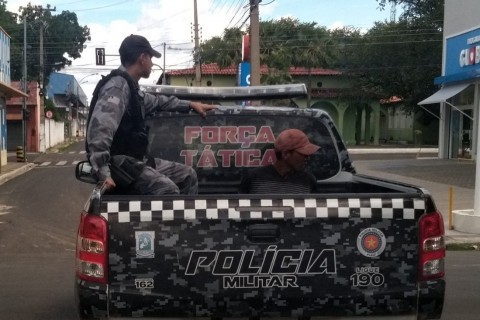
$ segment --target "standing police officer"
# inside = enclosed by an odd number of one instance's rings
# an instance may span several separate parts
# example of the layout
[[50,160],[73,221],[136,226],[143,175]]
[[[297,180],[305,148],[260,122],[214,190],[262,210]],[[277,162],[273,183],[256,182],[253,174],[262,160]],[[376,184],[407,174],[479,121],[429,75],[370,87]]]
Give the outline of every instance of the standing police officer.
[[206,111],[216,108],[212,105],[182,100],[172,97],[148,94],[139,90],[138,81],[142,78],[148,78],[152,70],[152,57],[160,58],[161,54],[152,48],[147,39],[138,35],[130,35],[124,39],[119,50],[122,65],[100,81],[94,91],[87,124],[87,131],[86,146],[88,159],[99,181],[104,181],[107,190],[115,187],[137,194],[196,194],[198,190],[198,182],[196,173],[193,169],[182,164],[157,158],[149,158],[147,154],[148,140],[148,129],[145,124],[145,115],[152,113],[157,110],[187,112],[192,109],[202,116],[206,116]]

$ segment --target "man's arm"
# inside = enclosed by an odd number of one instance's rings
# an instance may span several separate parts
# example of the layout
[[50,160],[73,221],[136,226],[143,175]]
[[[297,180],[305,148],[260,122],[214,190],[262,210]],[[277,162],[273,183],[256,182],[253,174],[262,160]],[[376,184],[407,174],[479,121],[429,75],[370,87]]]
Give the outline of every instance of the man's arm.
[[187,112],[191,109],[195,111],[204,117],[208,110],[216,109],[217,106],[202,103],[179,99],[173,96],[156,95],[145,93],[140,91],[143,96],[144,100],[145,113],[148,114],[152,113],[156,111],[170,111]]
[[110,158],[110,148],[115,134],[123,117],[129,97],[128,85],[124,79],[120,77],[115,77],[108,81],[101,90],[96,104],[93,111],[88,128],[87,135],[87,140],[89,151],[89,160],[100,181],[111,180],[110,170],[108,165]]
[[156,111],[169,111],[188,112],[190,109],[190,101],[181,100],[173,96],[155,95],[139,91],[141,96],[143,95],[145,111],[146,115],[152,113]]

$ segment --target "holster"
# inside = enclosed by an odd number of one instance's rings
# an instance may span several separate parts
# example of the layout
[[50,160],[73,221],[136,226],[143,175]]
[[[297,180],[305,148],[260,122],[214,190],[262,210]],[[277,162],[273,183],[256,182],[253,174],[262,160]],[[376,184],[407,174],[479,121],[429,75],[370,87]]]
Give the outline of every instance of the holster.
[[141,161],[135,158],[129,156],[121,155],[116,155],[111,158],[110,165],[111,176],[117,186],[123,189],[131,186],[137,179],[145,167],[145,164]]

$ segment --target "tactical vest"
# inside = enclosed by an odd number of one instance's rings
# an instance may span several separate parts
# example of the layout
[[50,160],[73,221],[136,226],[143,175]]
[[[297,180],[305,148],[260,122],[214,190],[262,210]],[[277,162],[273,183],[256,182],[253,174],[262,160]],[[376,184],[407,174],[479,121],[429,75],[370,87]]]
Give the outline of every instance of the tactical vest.
[[[127,155],[142,160],[147,155],[148,141],[148,128],[145,123],[145,119],[142,110],[143,99],[138,93],[139,87],[133,80],[128,73],[117,69],[112,71],[110,74],[102,78],[97,85],[93,93],[92,99],[87,121],[87,133],[92,114],[98,99],[98,96],[101,89],[112,77],[119,76],[123,77],[127,81],[130,91],[130,99],[118,128],[114,136],[110,150],[110,156],[121,155]],[[86,150],[89,155],[88,145],[86,141]]]

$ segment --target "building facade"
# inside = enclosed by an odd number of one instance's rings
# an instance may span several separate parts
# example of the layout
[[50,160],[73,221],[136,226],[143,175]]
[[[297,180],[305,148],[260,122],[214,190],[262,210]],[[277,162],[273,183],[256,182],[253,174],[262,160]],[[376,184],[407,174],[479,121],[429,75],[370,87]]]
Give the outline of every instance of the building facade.
[[[23,114],[24,99],[21,97],[14,97],[7,100],[7,129],[8,133],[7,146],[7,150],[14,151],[19,146],[23,146],[23,138],[26,138],[25,152],[40,152],[41,150],[40,142],[41,120],[40,99],[38,83],[36,81],[32,81],[27,84],[27,91],[28,97],[26,101],[26,108],[28,111],[28,118],[25,119],[25,127],[24,129]],[[13,81],[11,86],[20,90],[21,86],[21,81]],[[26,130],[23,134],[22,130]]]
[[455,0],[445,0],[442,70],[442,74],[433,80],[440,88],[437,93],[418,103],[428,108],[440,104],[439,151],[439,157],[447,159],[462,158],[473,159],[477,157],[479,105],[480,63],[480,24],[477,13],[480,9],[480,2],[476,0],[462,0],[461,5]]
[[454,225],[456,230],[471,233],[480,233],[480,163],[478,159],[478,152],[480,148],[480,132],[479,128],[480,104],[480,21],[477,16],[480,11],[480,0],[445,0],[442,74],[433,81],[440,86],[439,91],[419,103],[421,105],[440,104],[439,158],[467,158],[476,160],[476,167],[474,209],[457,210],[453,212]]
[[47,98],[51,100],[55,106],[58,113],[58,120],[64,122],[65,126],[65,137],[69,138],[73,137],[82,136],[85,134],[86,117],[88,105],[87,96],[73,75],[56,72],[52,72],[49,77],[49,82],[47,88]]
[[7,122],[7,99],[14,97],[18,97],[27,98],[27,95],[21,91],[11,86],[10,71],[10,37],[0,26],[0,167],[7,163],[7,141],[8,137]]

